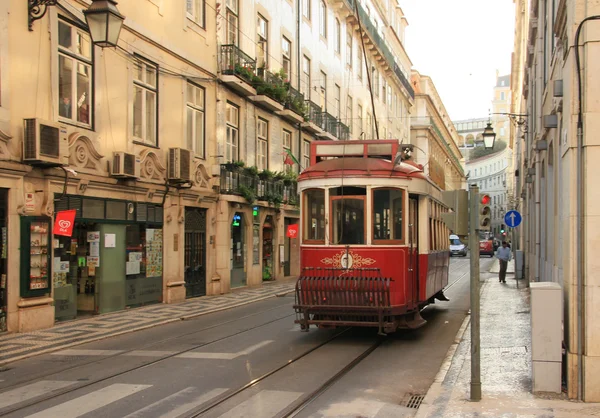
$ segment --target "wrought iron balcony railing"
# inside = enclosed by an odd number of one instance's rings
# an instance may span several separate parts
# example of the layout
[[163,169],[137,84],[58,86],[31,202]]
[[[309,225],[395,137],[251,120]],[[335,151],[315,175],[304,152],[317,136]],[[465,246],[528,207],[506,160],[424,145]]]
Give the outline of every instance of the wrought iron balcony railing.
[[256,200],[263,200],[276,205],[283,204],[297,205],[299,201],[297,186],[297,181],[288,179],[274,178],[264,179],[259,177],[259,175],[248,174],[244,168],[238,167],[233,164],[222,164],[220,171],[220,185],[221,193],[237,195],[245,198],[250,202]]
[[337,137],[338,133],[337,126],[338,128],[338,120],[332,115],[327,112],[323,112],[322,115],[322,126],[321,124],[322,129],[334,136]]
[[306,103],[308,114],[308,121],[309,121],[320,127],[322,126],[322,112],[323,114],[321,107],[315,103],[307,99]]
[[289,85],[288,86],[288,95],[285,103],[285,107],[293,111],[306,119],[308,116],[308,109],[305,103],[304,95],[299,91]]
[[256,69],[256,61],[241,50],[238,46],[231,44],[221,45],[221,73],[227,75],[235,75],[252,84]]

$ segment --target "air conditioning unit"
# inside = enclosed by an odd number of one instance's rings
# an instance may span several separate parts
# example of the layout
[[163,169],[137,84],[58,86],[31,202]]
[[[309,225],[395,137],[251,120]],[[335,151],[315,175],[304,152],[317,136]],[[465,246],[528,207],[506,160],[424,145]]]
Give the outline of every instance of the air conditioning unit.
[[112,163],[110,169],[110,175],[114,177],[121,178],[140,178],[140,161],[138,157],[134,154],[123,152],[113,152],[113,158]]
[[68,146],[67,130],[65,126],[60,124],[36,118],[24,119],[23,156],[23,162],[33,165],[40,165],[61,166],[68,165],[68,159],[69,155]]
[[191,181],[191,170],[192,160],[191,151],[181,148],[169,148],[168,167],[168,179],[173,182],[185,183]]

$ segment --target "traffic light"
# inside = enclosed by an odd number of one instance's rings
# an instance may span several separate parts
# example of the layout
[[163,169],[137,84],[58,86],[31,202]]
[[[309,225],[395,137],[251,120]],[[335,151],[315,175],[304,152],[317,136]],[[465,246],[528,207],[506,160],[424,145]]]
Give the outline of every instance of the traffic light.
[[488,194],[482,193],[478,195],[480,196],[479,203],[479,230],[486,231],[490,231],[491,227],[491,210],[490,208],[491,198]]
[[504,224],[501,224],[501,228],[500,231],[503,235],[505,232]]
[[455,190],[451,191],[442,191],[442,200],[453,212],[442,213],[441,215],[444,222],[453,233],[457,235],[468,235],[468,190]]

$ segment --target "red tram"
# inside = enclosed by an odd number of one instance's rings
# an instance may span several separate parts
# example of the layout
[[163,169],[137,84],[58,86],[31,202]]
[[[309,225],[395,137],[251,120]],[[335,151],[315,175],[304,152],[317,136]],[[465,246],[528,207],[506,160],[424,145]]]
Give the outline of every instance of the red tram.
[[419,312],[426,305],[437,300],[447,300],[442,291],[448,283],[449,259],[448,240],[449,232],[440,215],[448,209],[442,202],[440,188],[423,173],[423,168],[410,161],[400,161],[398,141],[380,140],[360,141],[318,141],[311,144],[311,165],[299,175],[298,185],[301,196],[301,276],[296,285],[296,321],[304,331],[312,325],[322,327],[351,326],[378,327],[380,333],[393,332],[400,328],[416,328],[426,324]]

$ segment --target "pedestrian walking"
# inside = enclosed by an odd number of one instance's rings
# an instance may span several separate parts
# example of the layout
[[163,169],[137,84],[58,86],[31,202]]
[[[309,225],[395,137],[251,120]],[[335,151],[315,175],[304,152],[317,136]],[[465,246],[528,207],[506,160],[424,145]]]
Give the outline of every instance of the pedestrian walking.
[[501,247],[497,251],[496,256],[499,260],[500,265],[499,276],[499,283],[506,283],[505,279],[507,268],[508,263],[511,259],[511,250],[508,246],[507,242],[503,241]]

